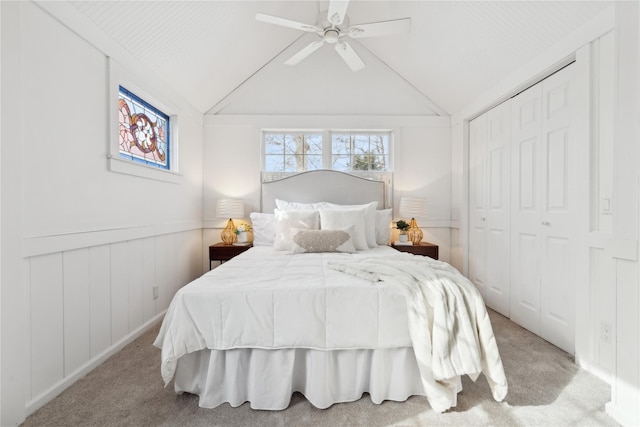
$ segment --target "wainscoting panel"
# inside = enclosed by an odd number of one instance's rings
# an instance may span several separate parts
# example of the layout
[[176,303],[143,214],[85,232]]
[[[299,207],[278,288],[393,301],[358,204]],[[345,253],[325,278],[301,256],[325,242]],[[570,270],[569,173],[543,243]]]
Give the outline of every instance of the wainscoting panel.
[[[28,414],[32,412],[129,342],[162,315],[177,290],[200,275],[202,271],[201,257],[202,229],[184,231],[32,256],[25,259],[25,291],[28,295],[26,326],[31,330],[31,339],[25,345],[30,368],[27,377],[30,381],[26,405]],[[157,298],[153,297],[157,285]]]

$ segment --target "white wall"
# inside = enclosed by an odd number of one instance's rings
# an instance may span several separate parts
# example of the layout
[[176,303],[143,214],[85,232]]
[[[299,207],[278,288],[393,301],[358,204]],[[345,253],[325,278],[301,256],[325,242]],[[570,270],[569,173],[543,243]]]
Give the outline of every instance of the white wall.
[[[394,135],[393,148],[394,182],[393,194],[395,213],[402,195],[427,198],[429,205],[428,221],[419,223],[425,234],[424,240],[440,245],[440,259],[449,261],[450,219],[450,133],[448,117],[356,116],[337,116],[327,115],[305,116],[274,116],[206,115],[205,120],[204,143],[203,201],[205,228],[222,228],[225,222],[215,218],[215,204],[217,199],[229,197],[244,199],[246,212],[259,211],[260,207],[261,129],[392,129]],[[219,233],[206,231],[203,243],[205,256],[207,246],[219,241]]]
[[[82,37],[32,2],[2,2],[2,162],[1,166],[2,200],[2,266],[2,294],[2,425],[14,425],[160,319],[176,289],[201,274],[202,218],[202,116],[118,49],[100,44],[101,37],[84,32]],[[107,158],[109,143],[109,73],[107,52],[127,70],[133,70],[128,77],[146,76],[137,83],[146,91],[172,103],[179,115],[180,183],[159,181],[109,171]],[[158,284],[159,298],[153,299],[153,286]]]

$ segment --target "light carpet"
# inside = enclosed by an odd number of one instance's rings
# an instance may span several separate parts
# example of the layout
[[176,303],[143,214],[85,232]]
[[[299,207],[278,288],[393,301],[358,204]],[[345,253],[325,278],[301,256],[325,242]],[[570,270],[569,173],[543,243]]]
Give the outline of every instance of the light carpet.
[[434,413],[424,397],[413,396],[404,402],[386,401],[379,405],[372,403],[367,394],[356,402],[337,404],[323,410],[312,407],[301,394],[295,393],[288,409],[281,411],[253,411],[247,403],[237,408],[225,404],[213,409],[199,409],[197,395],[175,395],[172,384],[165,388],[160,375],[160,351],[151,345],[159,330],[159,325],[140,337],[25,420],[24,426],[316,426],[474,426],[493,425],[520,426],[606,426],[618,424],[604,412],[604,404],[610,400],[610,386],[574,364],[573,357],[491,310],[491,319],[509,384],[509,392],[504,402],[494,402],[486,380],[481,376],[475,384],[466,377],[463,381],[463,391],[458,395],[458,406],[442,414]]

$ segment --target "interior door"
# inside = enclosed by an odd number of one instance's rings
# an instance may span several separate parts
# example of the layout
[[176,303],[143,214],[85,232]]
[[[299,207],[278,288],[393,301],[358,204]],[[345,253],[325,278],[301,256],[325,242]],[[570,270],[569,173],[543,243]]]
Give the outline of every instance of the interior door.
[[541,168],[542,158],[540,149],[542,129],[542,84],[540,83],[512,98],[512,109],[511,182],[512,186],[511,199],[511,301],[510,312],[512,320],[540,336],[540,276],[541,262],[540,258],[541,196]]
[[[571,168],[574,139],[571,135],[571,81],[574,67],[569,66],[542,81],[542,110],[543,114],[542,141],[542,176],[543,196],[541,202],[541,230],[540,234],[541,254],[541,317],[540,336],[571,354],[574,350],[574,317],[575,295],[572,270],[574,265],[572,245],[576,244],[577,226],[575,214],[576,199],[579,195],[580,187],[571,185],[570,180],[577,174]],[[584,192],[588,187],[588,183],[583,183]]]
[[486,123],[487,130],[486,155],[487,176],[486,197],[486,293],[485,299],[487,306],[508,317],[510,316],[510,204],[510,155],[511,133],[511,101],[506,101],[488,112]]
[[469,122],[469,129],[469,207],[469,277],[478,289],[484,298],[486,298],[486,182],[486,128],[487,116],[485,114]]

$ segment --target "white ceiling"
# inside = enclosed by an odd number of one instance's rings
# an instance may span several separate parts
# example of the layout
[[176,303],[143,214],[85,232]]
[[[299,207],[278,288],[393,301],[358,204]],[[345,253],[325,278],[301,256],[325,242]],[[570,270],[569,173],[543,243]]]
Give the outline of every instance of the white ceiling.
[[[398,76],[447,113],[453,114],[522,65],[577,29],[612,3],[608,1],[376,1],[352,0],[347,12],[353,24],[409,17],[413,20],[411,31],[405,35],[360,39],[352,45],[367,62],[377,61],[390,67]],[[301,22],[313,24],[319,10],[327,9],[327,1],[112,1],[75,1],[70,3],[109,36],[177,90],[200,111],[206,112],[219,103],[268,64],[285,60],[299,49],[302,32],[255,21],[255,13],[263,13]]]

